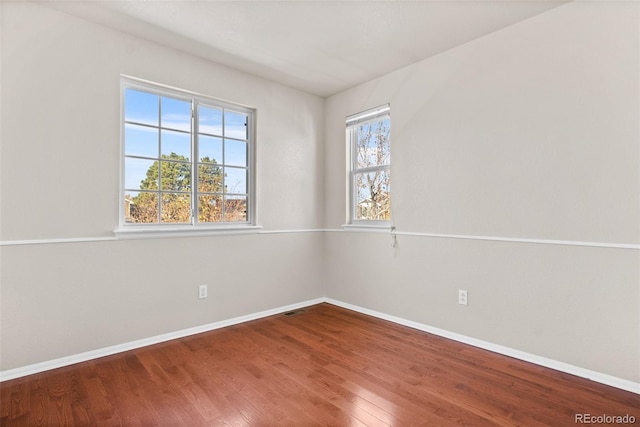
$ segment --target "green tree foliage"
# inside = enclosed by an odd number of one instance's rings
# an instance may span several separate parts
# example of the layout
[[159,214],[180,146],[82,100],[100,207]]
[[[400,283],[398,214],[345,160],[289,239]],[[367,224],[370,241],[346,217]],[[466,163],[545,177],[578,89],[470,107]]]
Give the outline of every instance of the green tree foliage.
[[[191,190],[192,186],[191,165],[187,157],[174,153],[167,155],[162,155],[161,160],[153,163],[146,172],[146,177],[141,182],[140,189],[150,191],[143,191],[126,201],[130,206],[130,221],[137,223],[157,223],[159,216],[162,223],[189,223],[191,216]],[[218,193],[214,195],[200,195],[198,217],[201,222],[221,221],[221,201],[223,189],[223,176],[221,168],[214,159],[204,157],[198,165],[198,192],[203,193]],[[161,197],[160,203],[157,197]],[[160,216],[158,210],[160,204]]]

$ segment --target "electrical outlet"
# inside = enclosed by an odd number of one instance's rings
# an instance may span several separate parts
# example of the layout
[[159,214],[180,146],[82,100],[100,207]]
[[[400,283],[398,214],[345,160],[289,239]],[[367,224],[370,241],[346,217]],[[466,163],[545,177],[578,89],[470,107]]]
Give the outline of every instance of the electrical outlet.
[[460,305],[464,305],[467,306],[468,304],[468,291],[466,290],[459,290],[458,293],[458,302]]
[[208,291],[207,286],[208,285],[200,285],[199,288],[199,299],[207,298]]

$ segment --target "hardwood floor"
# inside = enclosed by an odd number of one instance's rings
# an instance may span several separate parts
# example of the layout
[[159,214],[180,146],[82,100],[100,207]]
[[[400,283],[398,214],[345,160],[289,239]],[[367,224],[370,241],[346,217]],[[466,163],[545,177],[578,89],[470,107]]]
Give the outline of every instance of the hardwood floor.
[[344,426],[438,426],[442,425],[553,426],[575,425],[575,414],[634,416],[636,425],[640,425],[640,396],[573,376],[530,364],[327,304],[319,304],[293,316],[279,315],[2,383],[0,387],[0,425],[5,426],[121,425],[210,426],[308,426],[321,425]]

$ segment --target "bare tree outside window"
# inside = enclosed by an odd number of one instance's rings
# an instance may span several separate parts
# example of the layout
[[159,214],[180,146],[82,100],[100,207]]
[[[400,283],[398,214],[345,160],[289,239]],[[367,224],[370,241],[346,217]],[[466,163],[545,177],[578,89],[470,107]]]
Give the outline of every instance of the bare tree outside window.
[[384,114],[350,126],[350,136],[352,148],[352,185],[353,221],[390,221],[391,211],[390,182],[390,117],[387,109]]

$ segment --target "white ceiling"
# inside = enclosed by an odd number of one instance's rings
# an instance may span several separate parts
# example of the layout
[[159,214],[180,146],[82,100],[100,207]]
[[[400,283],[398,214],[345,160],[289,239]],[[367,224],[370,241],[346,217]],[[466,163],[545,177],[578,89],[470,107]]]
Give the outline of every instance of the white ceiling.
[[313,1],[292,0],[288,1],[194,1],[106,0],[90,1],[48,0],[41,3],[113,28],[194,54],[298,89],[325,97],[429,57],[523,20],[564,3],[569,0],[515,0]]

